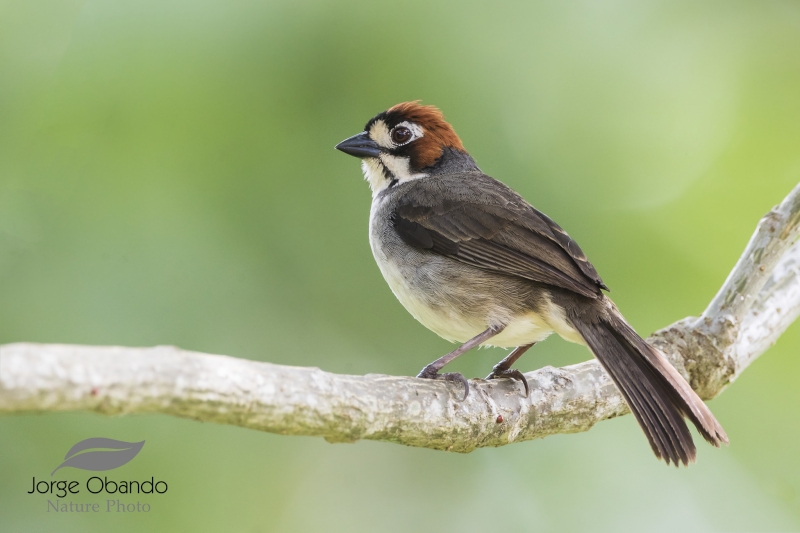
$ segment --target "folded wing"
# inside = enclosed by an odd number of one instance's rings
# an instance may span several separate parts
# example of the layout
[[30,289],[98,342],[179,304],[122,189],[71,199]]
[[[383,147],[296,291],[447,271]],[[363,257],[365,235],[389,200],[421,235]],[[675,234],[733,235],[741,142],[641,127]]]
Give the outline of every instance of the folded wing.
[[597,298],[605,285],[578,245],[556,224],[503,184],[481,173],[445,175],[429,180],[418,180],[409,184],[392,216],[393,227],[402,240],[408,245],[433,252],[476,267],[563,288],[591,298]]

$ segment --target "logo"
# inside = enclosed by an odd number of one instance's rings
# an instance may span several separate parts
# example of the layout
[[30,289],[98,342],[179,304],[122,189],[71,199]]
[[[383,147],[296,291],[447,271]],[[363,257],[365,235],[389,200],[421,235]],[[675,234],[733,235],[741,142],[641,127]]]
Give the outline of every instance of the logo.
[[[46,495],[46,512],[63,513],[111,513],[150,512],[151,506],[147,500],[167,492],[168,486],[166,482],[153,476],[143,479],[121,478],[105,476],[92,476],[84,481],[73,480],[38,480],[34,476],[28,494]],[[132,461],[143,448],[145,441],[130,442],[100,437],[84,439],[72,446],[67,452],[63,460],[50,474],[51,478],[60,470],[66,467],[93,472],[100,472],[114,470]],[[144,498],[143,502],[135,498]],[[74,497],[80,501],[73,501]]]
[[[74,445],[67,453],[63,462],[51,473],[52,477],[55,472],[64,467],[70,467],[92,471],[105,471],[114,469],[124,465],[131,461],[141,450],[145,443],[144,441],[134,443],[105,438],[97,437],[83,440]],[[115,451],[86,451],[99,449]]]

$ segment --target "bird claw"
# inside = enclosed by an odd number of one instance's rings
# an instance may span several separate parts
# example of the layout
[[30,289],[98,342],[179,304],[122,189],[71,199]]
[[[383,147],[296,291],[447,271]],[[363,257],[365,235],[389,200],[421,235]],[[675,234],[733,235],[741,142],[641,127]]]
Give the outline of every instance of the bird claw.
[[416,376],[417,378],[430,379],[443,380],[461,384],[463,385],[465,391],[463,397],[458,401],[462,402],[465,401],[469,393],[469,385],[467,379],[462,374],[455,372],[440,374],[435,370],[426,367]]
[[485,378],[485,380],[502,378],[504,377],[519,381],[524,385],[525,391],[525,398],[529,398],[529,386],[527,380],[519,370],[515,369],[510,369],[498,368],[500,365],[496,365],[491,373]]

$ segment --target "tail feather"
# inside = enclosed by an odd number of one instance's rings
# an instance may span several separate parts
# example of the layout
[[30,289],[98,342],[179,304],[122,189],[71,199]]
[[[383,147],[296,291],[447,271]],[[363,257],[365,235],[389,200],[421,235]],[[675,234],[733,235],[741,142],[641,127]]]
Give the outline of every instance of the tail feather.
[[624,384],[620,388],[636,416],[651,441],[651,446],[658,457],[664,459],[668,462],[673,461],[676,465],[680,461],[684,463],[693,459],[695,452],[690,435],[687,440],[685,424],[681,427],[682,420],[676,423],[674,410],[669,407],[658,394],[654,393],[640,370],[632,361],[620,358],[611,358],[606,365],[606,369],[615,381]]
[[683,418],[671,399],[669,390],[665,388],[662,382],[638,355],[630,350],[630,346],[613,331],[609,330],[610,335],[616,342],[617,349],[622,348],[618,353],[622,356],[619,360],[615,357],[605,358],[609,367],[623,367],[626,371],[624,381],[629,389],[634,388],[638,389],[648,410],[652,411],[654,422],[652,429],[656,431],[664,443],[665,451],[661,456],[669,465],[670,459],[676,464],[694,462],[696,455],[696,450],[691,435]]
[[695,461],[696,449],[683,416],[688,417],[695,425],[704,438],[717,447],[721,441],[727,443],[727,436],[710,411],[682,377],[657,350],[640,338],[621,316],[608,315],[588,318],[575,316],[569,318],[621,392],[646,435],[655,454],[669,463],[686,465]]
[[689,418],[706,441],[718,448],[721,443],[728,444],[729,440],[726,433],[709,409],[687,382],[660,352],[641,338],[622,317],[612,317],[615,329],[621,333],[644,357],[649,365],[660,375],[668,381],[673,389],[675,397],[675,404],[684,416]]

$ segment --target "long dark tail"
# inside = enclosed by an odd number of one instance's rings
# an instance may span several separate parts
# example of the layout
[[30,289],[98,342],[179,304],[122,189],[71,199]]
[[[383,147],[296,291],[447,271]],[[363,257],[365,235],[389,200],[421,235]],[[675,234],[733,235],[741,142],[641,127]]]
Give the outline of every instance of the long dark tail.
[[622,393],[635,417],[645,433],[656,456],[676,465],[694,462],[696,457],[696,449],[684,417],[688,417],[707,441],[718,448],[721,442],[728,443],[727,435],[706,405],[659,351],[645,342],[614,309],[605,309],[599,316],[594,314],[568,317]]

